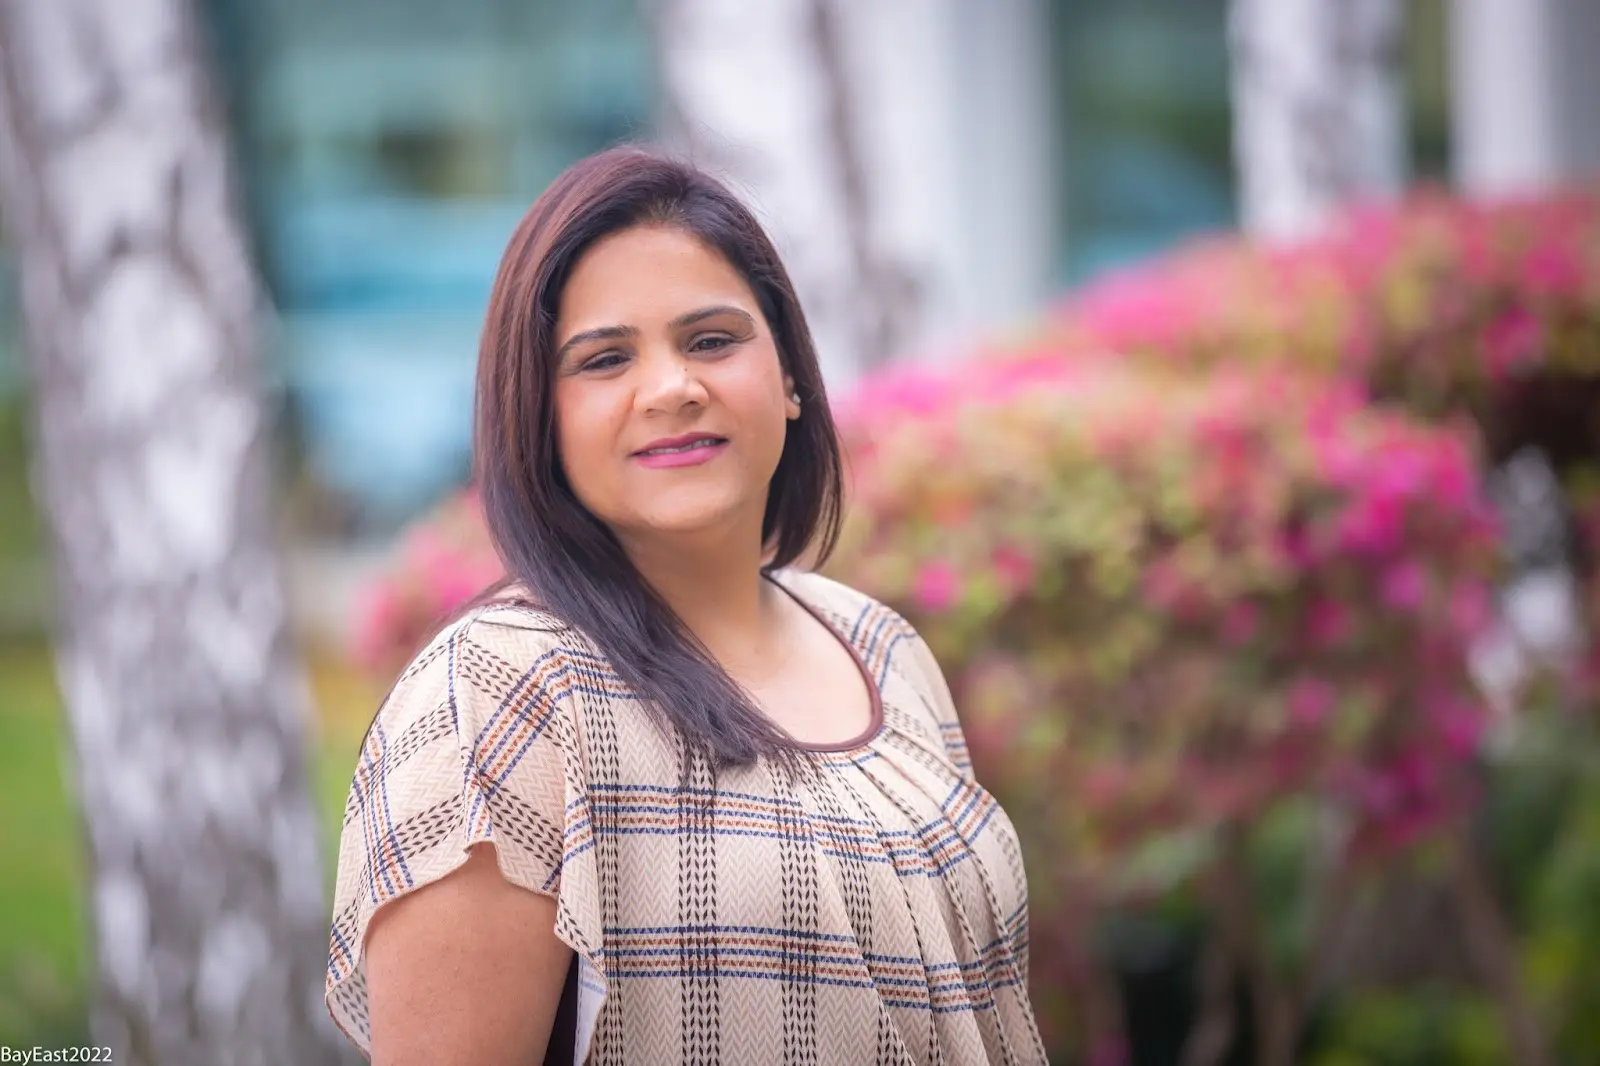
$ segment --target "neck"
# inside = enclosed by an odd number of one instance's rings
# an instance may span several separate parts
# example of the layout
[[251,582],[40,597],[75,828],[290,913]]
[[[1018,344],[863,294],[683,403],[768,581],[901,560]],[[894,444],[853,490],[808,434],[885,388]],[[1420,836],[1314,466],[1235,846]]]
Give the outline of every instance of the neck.
[[725,668],[735,670],[759,662],[765,649],[771,647],[778,617],[774,596],[784,596],[760,575],[763,558],[758,536],[731,535],[690,545],[660,542],[625,544],[627,554],[646,581]]

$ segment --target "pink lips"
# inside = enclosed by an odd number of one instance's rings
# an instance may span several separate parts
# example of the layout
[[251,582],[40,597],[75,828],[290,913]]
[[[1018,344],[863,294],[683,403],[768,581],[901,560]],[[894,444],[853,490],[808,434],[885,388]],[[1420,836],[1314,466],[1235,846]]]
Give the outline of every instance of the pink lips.
[[[719,455],[727,446],[727,441],[707,434],[693,434],[656,441],[632,456],[644,466],[655,469],[684,467],[702,464]],[[650,449],[676,447],[692,444],[699,441],[712,441],[681,451],[660,452],[649,455]]]

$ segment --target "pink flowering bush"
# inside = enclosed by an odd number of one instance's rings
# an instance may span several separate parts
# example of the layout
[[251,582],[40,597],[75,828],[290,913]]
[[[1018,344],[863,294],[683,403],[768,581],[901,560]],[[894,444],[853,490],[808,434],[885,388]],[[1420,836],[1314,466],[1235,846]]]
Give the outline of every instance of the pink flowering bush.
[[353,625],[351,652],[356,661],[379,677],[393,677],[435,632],[442,621],[502,576],[503,570],[489,539],[475,490],[467,489],[450,497],[412,525],[403,534],[382,574],[362,592]]
[[915,404],[904,387],[866,391],[844,421],[856,478],[846,538],[832,571],[900,608],[927,637],[952,678],[978,759],[1031,817],[1045,854],[1070,854],[1108,868],[1151,835],[1248,818],[1285,795],[1334,796],[1360,819],[1366,844],[1397,843],[1436,823],[1460,797],[1454,771],[1475,749],[1483,713],[1465,669],[1465,647],[1487,622],[1496,540],[1468,435],[1367,407],[1351,388],[1279,374],[1227,374],[1179,386],[1112,370],[1073,370],[1051,381],[1037,364],[1020,385],[996,386],[988,366],[917,383]]
[[[1083,982],[1090,901],[1169,888],[1205,870],[1225,833],[1250,829],[1283,805],[1307,799],[1342,810],[1353,827],[1346,858],[1387,852],[1455,821],[1473,798],[1468,773],[1486,717],[1465,665],[1467,646],[1487,623],[1497,555],[1496,525],[1480,492],[1474,438],[1464,427],[1435,426],[1366,403],[1358,390],[1331,380],[1276,371],[1222,372],[1191,381],[1149,377],[1102,361],[1075,362],[1039,354],[1028,360],[972,365],[947,373],[905,371],[868,383],[841,413],[855,480],[845,539],[830,571],[901,609],[927,638],[950,676],[981,778],[1003,798],[1027,844],[1033,878],[1038,993],[1043,1003]],[[1186,855],[1186,867],[1151,880],[1152,856]]]
[[1190,371],[1217,364],[1286,363],[1359,381],[1381,398],[1394,399],[1429,415],[1469,410],[1485,419],[1491,439],[1498,438],[1519,384],[1540,376],[1600,379],[1600,190],[1526,201],[1479,203],[1426,194],[1397,209],[1358,211],[1326,238],[1281,249],[1235,237],[1207,240],[1091,287],[1060,306],[1058,322],[1075,344],[1146,358],[1162,366]]
[[[1280,249],[1233,236],[1204,241],[1104,281],[1062,303],[1055,318],[1063,352],[1111,350],[1149,366],[1189,375],[1217,365],[1290,366],[1352,381],[1378,400],[1396,402],[1428,418],[1470,417],[1479,429],[1487,456],[1496,462],[1527,446],[1543,450],[1582,511],[1600,475],[1600,317],[1600,186],[1537,199],[1478,203],[1427,193],[1397,208],[1355,212],[1325,238]],[[1600,609],[1590,611],[1591,659],[1600,664]],[[1600,670],[1587,670],[1588,693],[1578,698],[1600,704]],[[1600,604],[1600,568],[1589,566],[1586,597]],[[1570,690],[1571,679],[1549,679]]]

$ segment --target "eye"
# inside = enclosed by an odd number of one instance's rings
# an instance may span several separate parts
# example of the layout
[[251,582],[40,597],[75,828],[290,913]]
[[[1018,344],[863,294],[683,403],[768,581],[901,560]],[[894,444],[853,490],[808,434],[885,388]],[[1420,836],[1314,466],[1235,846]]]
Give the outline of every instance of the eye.
[[689,347],[690,352],[714,352],[734,343],[734,338],[724,334],[707,334],[694,338]]
[[609,370],[621,365],[625,360],[624,354],[614,351],[608,351],[596,355],[584,362],[579,369],[585,372]]

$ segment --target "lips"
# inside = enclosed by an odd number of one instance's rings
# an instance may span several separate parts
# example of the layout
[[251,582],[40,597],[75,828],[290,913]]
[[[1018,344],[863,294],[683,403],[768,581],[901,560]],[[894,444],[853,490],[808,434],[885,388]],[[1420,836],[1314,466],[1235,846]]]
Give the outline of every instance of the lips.
[[710,462],[726,450],[728,446],[727,439],[708,434],[690,434],[679,437],[659,439],[633,455],[634,461],[647,468],[660,470],[693,467]]
[[636,457],[679,454],[698,448],[704,448],[712,445],[726,443],[726,439],[711,434],[699,433],[692,433],[679,436],[659,439],[648,444],[634,453]]

